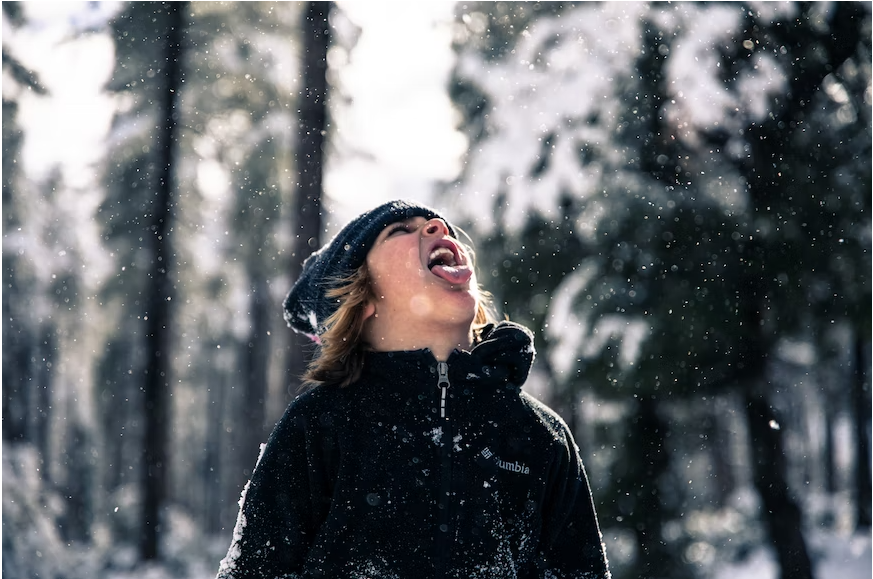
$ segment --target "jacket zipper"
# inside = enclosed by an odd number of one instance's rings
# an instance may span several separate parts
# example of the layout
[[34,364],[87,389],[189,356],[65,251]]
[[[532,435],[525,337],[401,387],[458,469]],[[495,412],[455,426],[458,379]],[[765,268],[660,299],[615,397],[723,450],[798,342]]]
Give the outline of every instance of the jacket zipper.
[[437,577],[444,577],[449,562],[450,528],[450,510],[452,467],[452,458],[451,454],[453,437],[450,427],[451,425],[447,411],[447,395],[450,384],[448,376],[448,364],[444,362],[437,362],[438,381],[437,385],[440,390],[440,418],[442,419],[443,439],[441,466],[442,475],[437,504],[438,509],[436,538],[437,546],[437,562],[436,569]]
[[447,393],[450,383],[448,377],[448,364],[445,362],[438,362],[437,366],[438,376],[438,382],[437,386],[441,389],[440,402],[440,417],[446,420],[448,420],[446,413]]

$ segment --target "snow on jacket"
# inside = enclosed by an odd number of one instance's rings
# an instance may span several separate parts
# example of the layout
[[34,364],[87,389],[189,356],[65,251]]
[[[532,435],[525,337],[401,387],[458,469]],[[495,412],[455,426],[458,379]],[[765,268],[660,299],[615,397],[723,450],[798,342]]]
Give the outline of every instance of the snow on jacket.
[[319,385],[291,403],[274,430],[241,497],[234,538],[217,576],[221,579],[283,578],[456,579],[561,578],[602,579],[610,576],[585,471],[568,427],[554,412],[519,389],[528,375],[534,354],[530,332],[508,321],[486,330],[483,341],[469,352],[454,350],[446,363],[438,363],[429,350],[367,353],[361,380],[345,388]]

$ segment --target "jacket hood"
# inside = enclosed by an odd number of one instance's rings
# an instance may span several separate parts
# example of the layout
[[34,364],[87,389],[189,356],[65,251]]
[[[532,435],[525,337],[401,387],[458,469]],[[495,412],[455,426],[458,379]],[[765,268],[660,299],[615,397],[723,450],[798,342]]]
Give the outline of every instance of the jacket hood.
[[534,340],[532,332],[527,328],[517,323],[506,321],[502,321],[496,324],[489,324],[481,329],[480,334],[481,338],[470,353],[474,365],[481,366],[483,372],[487,377],[508,383],[519,389],[525,382],[530,372],[535,356]]

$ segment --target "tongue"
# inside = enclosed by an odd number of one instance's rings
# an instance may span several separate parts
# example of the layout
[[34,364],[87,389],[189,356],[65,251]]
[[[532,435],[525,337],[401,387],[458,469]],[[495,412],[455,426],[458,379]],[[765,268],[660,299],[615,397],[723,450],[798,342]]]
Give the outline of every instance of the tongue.
[[431,268],[431,272],[437,276],[448,281],[453,284],[466,284],[472,276],[473,272],[467,265],[452,266],[444,265],[436,265]]

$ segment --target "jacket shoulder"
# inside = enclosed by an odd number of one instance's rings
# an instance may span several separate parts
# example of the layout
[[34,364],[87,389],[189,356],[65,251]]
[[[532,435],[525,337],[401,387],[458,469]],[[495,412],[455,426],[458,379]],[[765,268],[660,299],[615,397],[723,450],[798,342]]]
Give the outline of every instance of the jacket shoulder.
[[330,424],[331,420],[343,407],[344,394],[339,387],[329,386],[319,386],[301,393],[289,403],[282,417],[277,425],[277,430],[283,430],[290,427],[305,425],[319,425],[326,426]]
[[288,410],[304,413],[311,410],[319,408],[324,405],[334,404],[341,395],[340,388],[335,386],[316,386],[302,392],[293,400],[289,403]]
[[526,392],[523,391],[519,394],[523,404],[528,408],[535,418],[545,431],[556,442],[576,445],[565,421],[552,409],[544,403],[538,400]]

